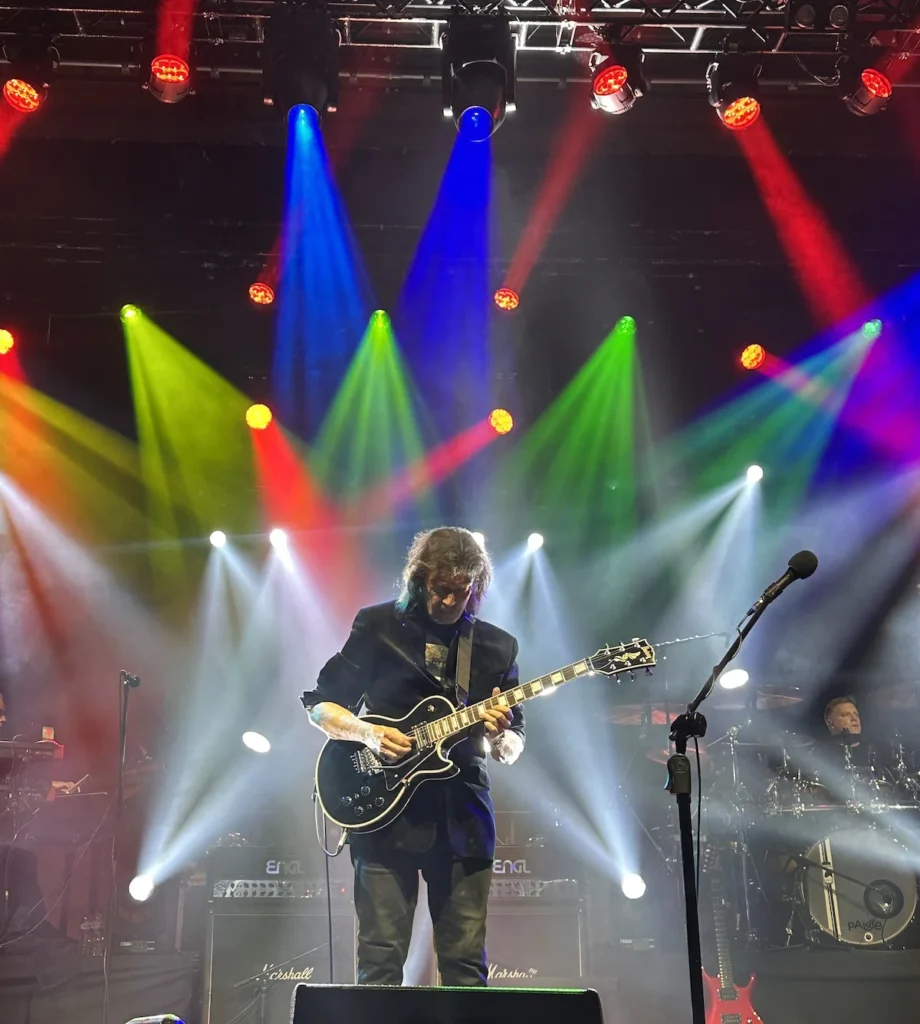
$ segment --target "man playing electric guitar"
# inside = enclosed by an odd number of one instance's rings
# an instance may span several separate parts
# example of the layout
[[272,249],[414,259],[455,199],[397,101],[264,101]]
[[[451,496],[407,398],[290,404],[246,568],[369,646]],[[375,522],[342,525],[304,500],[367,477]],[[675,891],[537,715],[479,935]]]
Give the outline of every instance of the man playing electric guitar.
[[[316,690],[302,697],[311,721],[331,739],[356,741],[369,747],[390,764],[412,752],[412,740],[395,728],[363,721],[355,715],[362,703],[371,714],[400,718],[431,694],[446,695],[457,703],[472,704],[518,685],[517,640],[502,630],[474,617],[493,575],[488,554],[467,529],[444,527],[417,535],[407,557],[400,600],[359,610],[344,648],[320,672]],[[486,985],[485,929],[495,843],[494,816],[484,755],[488,747],[494,759],[510,765],[524,749],[523,711],[501,704],[482,712],[482,723],[450,753],[460,772],[452,778],[421,784],[401,815],[380,830],[351,834],[349,840],[355,873],[355,904],[358,920],[358,983],[400,985],[408,949],[421,872],[426,881],[439,969],[444,985]]]

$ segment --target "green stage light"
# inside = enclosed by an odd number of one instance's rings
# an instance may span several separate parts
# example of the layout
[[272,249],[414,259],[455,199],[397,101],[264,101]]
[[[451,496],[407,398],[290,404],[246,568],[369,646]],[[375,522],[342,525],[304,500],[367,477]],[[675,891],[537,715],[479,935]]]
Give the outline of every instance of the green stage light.
[[121,309],[120,313],[122,320],[126,320],[135,318],[139,316],[141,312],[139,308],[130,304],[126,304]]
[[880,335],[883,328],[883,322],[879,319],[872,319],[863,324],[862,329],[862,335],[869,340],[876,340]]

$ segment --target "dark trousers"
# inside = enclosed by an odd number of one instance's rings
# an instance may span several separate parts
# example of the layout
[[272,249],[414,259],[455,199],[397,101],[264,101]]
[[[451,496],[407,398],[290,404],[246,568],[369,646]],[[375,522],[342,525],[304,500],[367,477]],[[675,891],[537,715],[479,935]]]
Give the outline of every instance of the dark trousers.
[[483,986],[487,980],[485,948],[487,905],[492,874],[492,860],[458,857],[440,840],[427,854],[412,854],[396,851],[351,854],[355,870],[355,906],[358,919],[358,984],[401,985],[403,977],[403,967],[408,953],[421,873],[427,884],[435,947],[442,984],[454,986]]

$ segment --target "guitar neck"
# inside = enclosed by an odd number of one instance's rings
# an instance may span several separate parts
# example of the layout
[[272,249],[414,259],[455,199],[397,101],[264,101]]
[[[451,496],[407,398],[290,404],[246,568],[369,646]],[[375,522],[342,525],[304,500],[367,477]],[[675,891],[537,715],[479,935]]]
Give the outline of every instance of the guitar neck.
[[714,876],[711,881],[713,904],[713,917],[718,960],[720,984],[722,990],[732,992],[735,988],[731,959],[730,940],[722,891],[720,883]]
[[514,706],[538,696],[550,694],[567,682],[582,676],[593,674],[591,659],[586,658],[568,665],[563,668],[520,685],[476,703],[420,727],[419,741],[427,746],[461,732],[481,721],[481,711],[491,709],[501,705]]

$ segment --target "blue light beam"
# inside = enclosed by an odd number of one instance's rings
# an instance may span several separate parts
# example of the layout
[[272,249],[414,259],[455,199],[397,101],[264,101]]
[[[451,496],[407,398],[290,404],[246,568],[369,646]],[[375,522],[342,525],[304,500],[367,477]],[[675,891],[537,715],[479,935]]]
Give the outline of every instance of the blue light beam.
[[494,397],[490,369],[489,320],[492,307],[489,273],[490,237],[490,207],[492,168],[490,140],[476,141],[458,133],[431,213],[406,279],[396,312],[397,332],[417,379],[431,383],[426,391],[443,435],[450,436],[457,422],[469,422],[491,409]]
[[316,111],[307,105],[293,107],[289,115],[285,205],[281,244],[280,293],[273,372],[275,398],[283,420],[289,427],[308,436],[319,426],[329,399],[363,333],[372,306],[370,286],[330,166]]

